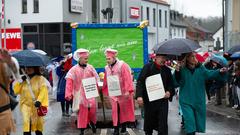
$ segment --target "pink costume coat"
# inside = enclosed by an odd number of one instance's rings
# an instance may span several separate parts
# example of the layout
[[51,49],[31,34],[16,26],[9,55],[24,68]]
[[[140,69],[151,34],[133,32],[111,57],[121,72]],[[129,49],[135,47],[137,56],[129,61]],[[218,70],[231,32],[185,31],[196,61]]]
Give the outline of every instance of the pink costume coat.
[[[74,96],[74,91],[76,91],[80,90],[81,95],[80,98],[80,104],[78,116],[78,128],[86,128],[88,123],[91,121],[95,124],[97,119],[96,116],[96,108],[97,110],[96,102],[95,98],[87,99],[86,98],[82,83],[82,79],[91,78],[89,77],[94,77],[96,78],[96,82],[98,82],[99,78],[97,73],[93,66],[88,64],[85,68],[80,67],[78,64],[76,65],[70,69],[66,76],[66,86],[65,97],[68,101],[69,100]],[[90,110],[88,109],[90,106]]]
[[118,60],[116,64],[112,67],[108,66],[105,67],[105,75],[102,91],[103,89],[103,94],[108,95],[107,78],[108,76],[113,75],[118,75],[119,78],[121,91],[122,95],[120,96],[114,97],[110,97],[111,101],[112,109],[112,113],[113,125],[116,126],[118,125],[118,109],[117,111],[118,106],[117,103],[119,104],[120,112],[119,117],[120,121],[119,119],[120,124],[126,122],[133,122],[135,121],[134,108],[134,98],[133,100],[134,91],[132,77],[130,69],[128,65],[122,61],[120,61]]

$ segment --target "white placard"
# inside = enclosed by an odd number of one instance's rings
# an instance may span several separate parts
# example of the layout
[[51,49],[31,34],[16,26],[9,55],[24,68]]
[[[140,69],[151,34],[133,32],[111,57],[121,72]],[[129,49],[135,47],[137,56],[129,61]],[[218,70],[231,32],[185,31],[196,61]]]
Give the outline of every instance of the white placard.
[[153,101],[163,98],[165,96],[165,92],[161,76],[160,74],[155,74],[157,75],[154,75],[147,77],[146,82],[146,86],[148,97],[150,102]]
[[117,75],[111,75],[113,76],[108,76],[107,78],[108,90],[109,96],[118,96],[122,95],[120,87],[120,83],[119,79]]
[[90,78],[84,79],[83,78],[82,82],[85,94],[87,99],[97,97],[99,96],[97,87],[96,83],[96,79],[93,77]]

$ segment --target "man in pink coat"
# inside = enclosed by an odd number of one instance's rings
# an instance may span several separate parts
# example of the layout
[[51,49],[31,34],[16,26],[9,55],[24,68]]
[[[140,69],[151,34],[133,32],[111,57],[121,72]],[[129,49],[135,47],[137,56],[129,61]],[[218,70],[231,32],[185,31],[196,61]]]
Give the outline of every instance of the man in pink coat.
[[[102,89],[104,94],[109,96],[111,101],[112,109],[112,117],[113,121],[114,131],[113,135],[119,135],[119,127],[121,124],[121,133],[127,133],[126,128],[126,122],[133,122],[135,121],[134,108],[134,98],[133,100],[134,91],[132,79],[131,70],[128,64],[124,62],[119,60],[116,58],[117,54],[117,50],[111,49],[106,49],[105,52],[106,57],[107,65],[105,68],[105,75]],[[115,93],[116,94],[111,94],[111,93]]]
[[74,54],[73,58],[77,61],[78,61],[78,64],[72,67],[69,71],[66,76],[66,85],[65,98],[70,101],[75,95],[76,91],[80,91],[80,97],[79,102],[80,100],[78,115],[78,120],[77,127],[81,129],[81,131],[80,135],[84,135],[84,129],[86,129],[88,124],[90,123],[91,127],[92,127],[93,133],[96,133],[96,125],[95,127],[96,121],[96,108],[97,110],[96,102],[95,98],[91,98],[87,99],[86,94],[84,90],[83,83],[82,84],[83,79],[94,77],[96,79],[96,83],[99,79],[98,75],[97,73],[93,66],[89,64],[87,64],[89,55],[89,51],[85,49],[78,49],[78,50],[74,52]]

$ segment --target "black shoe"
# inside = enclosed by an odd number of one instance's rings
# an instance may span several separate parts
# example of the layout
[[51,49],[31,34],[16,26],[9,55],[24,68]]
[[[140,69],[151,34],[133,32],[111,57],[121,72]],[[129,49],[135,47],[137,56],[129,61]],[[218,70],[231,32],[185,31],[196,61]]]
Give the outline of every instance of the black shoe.
[[128,133],[126,129],[127,127],[127,123],[122,123],[121,126],[121,132],[120,133],[125,135],[126,134]]
[[92,130],[93,134],[94,132],[95,134],[97,129],[95,125],[91,125]]
[[121,128],[121,133],[123,133],[127,132],[126,127],[127,126],[125,126]]
[[114,131],[112,135],[119,135],[119,128],[116,128],[115,126]]
[[187,135],[195,135],[195,132],[191,132],[193,133],[187,133]]
[[120,135],[119,132],[115,132],[111,135]]
[[222,103],[216,103],[215,106],[223,105],[222,104]]
[[236,109],[235,107],[235,110],[240,110],[240,106],[239,105]]
[[80,135],[84,135],[84,130],[86,129],[82,128],[80,130]]

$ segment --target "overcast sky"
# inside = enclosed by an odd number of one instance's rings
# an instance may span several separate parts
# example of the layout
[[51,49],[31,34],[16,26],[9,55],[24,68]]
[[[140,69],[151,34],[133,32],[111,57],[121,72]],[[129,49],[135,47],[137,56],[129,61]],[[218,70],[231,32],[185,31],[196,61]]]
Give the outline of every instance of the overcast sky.
[[180,13],[184,13],[184,15],[192,16],[197,17],[201,17],[205,18],[209,16],[218,16],[218,17],[222,16],[222,0],[167,0],[171,6],[171,9],[174,9],[180,12]]

